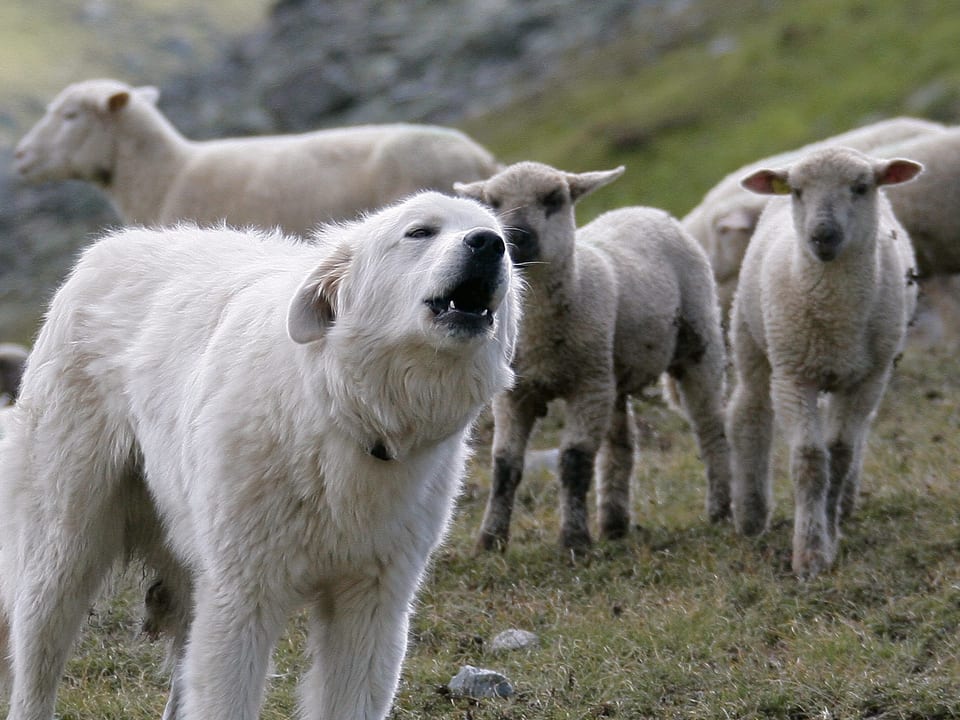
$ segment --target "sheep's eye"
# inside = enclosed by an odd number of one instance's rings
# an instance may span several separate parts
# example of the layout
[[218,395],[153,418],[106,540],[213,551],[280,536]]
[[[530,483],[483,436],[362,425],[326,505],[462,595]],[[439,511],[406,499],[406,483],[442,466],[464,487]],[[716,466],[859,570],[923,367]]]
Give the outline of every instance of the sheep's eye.
[[498,198],[489,198],[487,203],[491,209],[497,210],[501,209],[502,201]]
[[794,188],[792,191],[793,197],[799,200],[800,199],[802,198],[802,190],[798,188]]
[[426,239],[435,236],[438,232],[437,228],[429,226],[414,226],[406,231],[405,237],[415,239]]
[[80,114],[75,110],[67,110],[62,115],[63,119],[68,121],[75,120]]
[[862,196],[866,194],[868,189],[868,184],[861,182],[859,182],[852,185],[851,188],[852,193],[857,196]]
[[548,216],[556,212],[562,208],[564,203],[564,195],[562,191],[558,189],[550,192],[540,198],[540,204],[544,209],[547,216]]

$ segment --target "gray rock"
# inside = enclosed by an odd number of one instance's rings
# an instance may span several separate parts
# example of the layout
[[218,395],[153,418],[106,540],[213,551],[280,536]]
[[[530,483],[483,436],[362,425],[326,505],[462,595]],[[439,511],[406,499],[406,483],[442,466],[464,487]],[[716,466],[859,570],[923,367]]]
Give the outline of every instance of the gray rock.
[[509,680],[503,675],[493,670],[464,665],[448,684],[448,688],[452,694],[474,698],[484,698],[511,697],[515,691]]
[[492,652],[497,652],[518,650],[533,647],[539,644],[539,639],[537,635],[531,632],[520,629],[508,629],[496,635],[491,642],[489,647]]

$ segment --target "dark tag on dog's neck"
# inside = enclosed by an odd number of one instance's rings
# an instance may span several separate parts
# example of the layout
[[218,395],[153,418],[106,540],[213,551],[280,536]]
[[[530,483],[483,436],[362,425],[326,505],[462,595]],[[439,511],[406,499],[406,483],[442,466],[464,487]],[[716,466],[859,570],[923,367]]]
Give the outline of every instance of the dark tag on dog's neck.
[[383,461],[389,461],[394,459],[389,453],[386,447],[382,441],[378,441],[369,451],[372,456]]

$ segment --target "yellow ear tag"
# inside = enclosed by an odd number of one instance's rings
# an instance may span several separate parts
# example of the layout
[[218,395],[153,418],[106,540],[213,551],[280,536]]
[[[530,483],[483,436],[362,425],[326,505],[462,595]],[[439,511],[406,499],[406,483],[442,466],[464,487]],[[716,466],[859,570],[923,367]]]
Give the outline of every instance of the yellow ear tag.
[[784,195],[790,194],[791,189],[788,183],[784,180],[778,177],[776,177],[771,180],[771,188],[775,194]]

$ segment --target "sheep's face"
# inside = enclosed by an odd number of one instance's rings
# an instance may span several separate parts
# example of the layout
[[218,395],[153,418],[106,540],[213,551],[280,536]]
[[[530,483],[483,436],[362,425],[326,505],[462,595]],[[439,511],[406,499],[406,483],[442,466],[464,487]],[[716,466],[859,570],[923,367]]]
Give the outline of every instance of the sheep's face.
[[[107,80],[93,80],[69,86],[54,99],[41,119],[20,141],[15,152],[16,169],[22,178],[30,182],[69,179],[80,179],[108,185],[112,176],[116,140],[113,125],[117,116],[127,105],[135,90],[121,83]],[[143,88],[144,94],[151,89]]]
[[830,148],[812,153],[788,168],[780,170],[759,170],[743,180],[743,186],[755,192],[790,195],[795,231],[809,253],[818,260],[828,262],[841,256],[851,248],[874,242],[878,225],[878,192],[880,186],[909,181],[923,168],[911,160],[875,160],[855,151],[844,148]]
[[455,184],[457,193],[482,201],[496,212],[507,233],[508,246],[511,259],[517,266],[560,262],[572,253],[576,228],[573,206],[581,198],[622,174],[623,168],[610,171],[578,174],[567,173],[539,163],[523,162],[509,167],[488,180],[467,184]]

